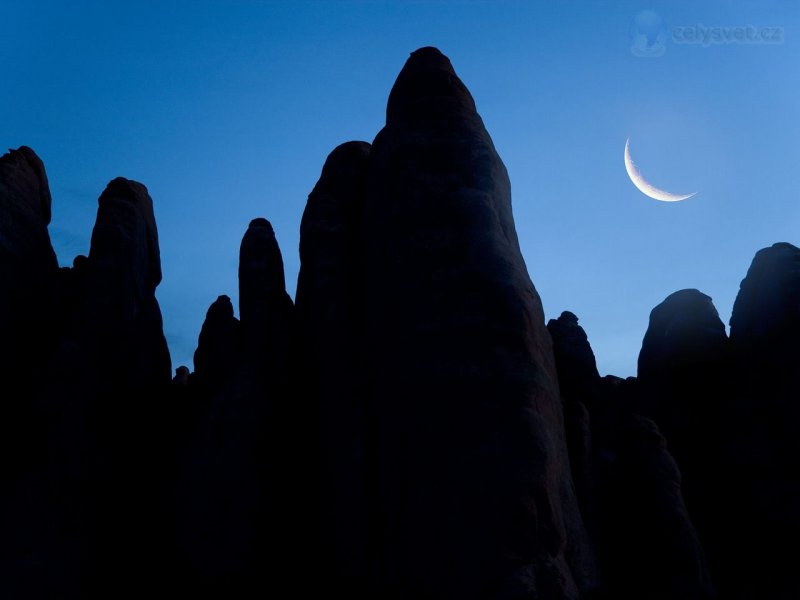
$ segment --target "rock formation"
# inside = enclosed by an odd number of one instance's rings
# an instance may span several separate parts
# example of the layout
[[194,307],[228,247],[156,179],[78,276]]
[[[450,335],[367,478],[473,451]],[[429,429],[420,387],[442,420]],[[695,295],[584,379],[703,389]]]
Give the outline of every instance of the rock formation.
[[31,148],[23,146],[0,157],[0,222],[3,226],[0,242],[0,273],[4,292],[0,296],[0,335],[3,340],[1,367],[4,375],[12,375],[17,368],[30,369],[32,356],[39,356],[43,344],[41,322],[49,317],[48,312],[53,310],[54,285],[58,266],[47,229],[51,216],[51,196],[43,163]]
[[239,269],[240,309],[244,345],[247,350],[257,354],[265,351],[272,359],[276,357],[276,351],[284,350],[279,341],[285,341],[289,324],[286,314],[291,312],[293,304],[285,289],[285,281],[282,258],[271,224],[265,218],[257,218],[251,222],[241,244]]
[[161,279],[160,254],[152,201],[146,189],[142,184],[122,178],[111,180],[101,196],[86,267],[84,290],[76,317],[80,341],[103,374],[108,376],[110,386],[126,382],[143,389],[166,385],[171,379],[170,359],[163,331],[161,314],[154,292]]
[[579,319],[573,312],[565,311],[556,319],[552,319],[546,324],[553,340],[553,346],[559,378],[559,383],[562,397],[579,401],[589,395],[598,384],[600,379],[596,364],[595,357],[585,332],[578,323]]
[[649,325],[643,341],[638,364],[638,379],[642,389],[640,411],[654,419],[670,442],[670,449],[680,465],[689,488],[690,504],[696,499],[700,502],[707,491],[706,484],[720,466],[719,444],[708,444],[709,440],[719,440],[721,417],[730,401],[730,382],[731,370],[729,343],[724,326],[710,297],[694,289],[686,289],[671,294],[651,312]]
[[0,380],[3,386],[3,401],[0,407],[0,465],[6,475],[0,483],[0,497],[4,496],[4,488],[14,476],[26,468],[25,463],[41,444],[35,425],[35,410],[29,393],[23,393],[41,381],[43,363],[48,357],[53,345],[52,331],[54,322],[58,267],[47,229],[51,216],[51,196],[43,163],[32,149],[24,146],[0,157],[0,271]]
[[57,303],[58,267],[47,229],[51,216],[51,196],[43,163],[32,149],[24,146],[0,157],[0,387],[0,517],[0,597],[21,597],[30,582],[40,581],[38,590],[56,592],[74,577],[73,565],[66,561],[61,565],[52,560],[47,571],[36,567],[36,549],[47,559],[53,559],[51,530],[54,519],[43,496],[45,462],[48,436],[36,398],[43,378],[43,368],[49,359],[55,344],[53,333]]
[[599,524],[596,530],[597,545],[610,597],[622,599],[649,599],[674,598],[702,600],[714,598],[715,594],[703,551],[682,497],[680,471],[667,449],[665,441],[652,421],[638,416],[627,417],[616,432],[617,438],[615,447],[603,449],[606,461],[598,478],[597,496]]
[[780,431],[775,431],[777,460],[796,460],[800,455],[800,406],[796,400],[800,387],[800,380],[796,375],[800,365],[800,250],[789,243],[780,243],[758,251],[742,283],[735,302],[730,322],[732,343],[737,356],[742,385],[752,394],[758,396],[762,405],[761,411]]
[[[73,269],[58,270],[46,231],[50,198],[42,165],[31,150],[23,148],[6,163],[27,172],[28,182],[9,185],[10,197],[4,207],[13,208],[26,192],[28,209],[10,213],[1,238],[11,241],[22,231],[26,242],[14,251],[28,274],[16,282],[19,290],[31,296],[23,312],[47,310],[34,316],[39,324],[49,328],[49,340],[33,336],[39,347],[35,363],[40,375],[24,386],[27,405],[35,407],[30,424],[37,442],[36,460],[27,464],[23,479],[5,504],[0,545],[4,558],[0,596],[77,597],[108,594],[115,580],[131,576],[131,558],[141,553],[147,537],[155,533],[158,509],[153,502],[162,480],[156,456],[161,433],[152,415],[170,378],[170,361],[154,290],[161,279],[158,240],[151,200],[144,185],[120,178],[112,181],[101,196],[89,256],[76,258]],[[8,555],[9,546],[23,549],[29,543],[31,548]],[[153,567],[149,557],[141,565]],[[18,428],[20,420],[7,423]]]
[[173,377],[172,384],[180,386],[184,386],[188,385],[190,377],[190,372],[187,366],[179,366],[176,370],[175,376]]
[[564,311],[558,319],[552,319],[546,324],[553,341],[553,347],[564,413],[566,437],[573,479],[584,519],[588,518],[591,512],[590,501],[592,450],[592,441],[590,415],[587,406],[595,404],[600,382],[600,376],[597,369],[594,355],[585,332],[578,322],[578,317],[572,312]]
[[193,373],[181,365],[173,377],[155,290],[162,278],[153,202],[143,184],[117,177],[101,195],[89,254],[59,269],[49,238],[50,194],[42,161],[26,146],[0,157],[0,450],[0,598],[141,598],[154,594],[211,599],[279,596],[451,600],[731,599],[800,597],[791,542],[800,535],[800,383],[800,249],[784,242],[759,251],[740,287],[728,337],[710,298],[695,289],[673,293],[653,310],[639,357],[639,378],[600,377],[586,333],[570,311],[544,325],[542,305],[522,258],[513,220],[508,176],[468,92],[446,57],[432,47],[411,54],[389,95],[385,126],[372,143],[348,142],[331,151],[302,215],[297,308],[286,291],[282,255],[270,222],[254,218],[241,240],[239,268],[239,320],[227,295],[212,302],[199,335]]
[[298,316],[303,333],[305,354],[304,365],[309,407],[317,416],[317,434],[320,440],[318,466],[323,487],[324,506],[314,510],[322,512],[323,547],[330,553],[328,580],[335,589],[349,590],[350,595],[367,594],[367,525],[365,521],[367,506],[367,441],[370,436],[367,427],[367,411],[359,383],[361,273],[360,230],[371,145],[363,142],[348,142],[337,147],[326,160],[320,179],[309,196],[301,224],[300,254],[301,264],[296,297]]
[[[130,577],[136,556],[144,552],[158,512],[157,495],[162,482],[159,452],[163,433],[153,415],[171,379],[171,364],[155,290],[161,279],[160,253],[152,200],[143,184],[118,177],[110,182],[99,198],[97,215],[73,321],[74,338],[63,340],[54,362],[75,366],[68,374],[57,365],[56,380],[60,389],[79,400],[69,410],[66,436],[76,435],[74,420],[79,420],[86,429],[88,445],[81,449],[80,439],[65,440],[71,452],[80,447],[75,466],[80,471],[80,461],[85,460],[89,485],[85,509],[90,545],[88,555],[90,589],[97,593],[110,593],[122,578]],[[115,551],[99,553],[92,550],[97,545]],[[51,401],[66,401],[51,389]]]
[[221,385],[233,375],[236,369],[241,363],[242,344],[240,322],[234,315],[233,307],[229,297],[221,294],[212,304],[207,313],[205,321],[200,332],[197,349],[194,354],[194,376],[199,384],[206,392],[213,393],[218,390]]
[[371,495],[375,504],[369,555],[373,558],[378,597],[521,597],[576,598],[594,586],[594,566],[570,478],[561,407],[550,338],[544,326],[541,304],[522,259],[513,222],[507,173],[476,110],[474,101],[446,58],[436,49],[426,47],[411,54],[389,96],[386,125],[373,142],[364,211],[362,252],[364,272],[362,355],[365,399],[375,442]]
[[[800,385],[797,374],[800,368],[800,249],[788,243],[779,243],[757,252],[737,295],[730,322],[730,338],[736,360],[736,391],[729,409],[730,434],[726,440],[726,452],[737,475],[737,489],[730,509],[750,518],[741,521],[732,550],[731,571],[743,575],[731,581],[732,597],[742,598],[755,596],[783,598],[800,597],[800,585],[792,570],[797,554],[783,551],[777,540],[796,539],[800,534],[800,434]],[[749,547],[762,549],[754,555],[749,552]]]
[[196,429],[189,434],[176,488],[177,508],[177,589],[203,598],[268,593],[270,586],[283,586],[289,550],[287,529],[301,535],[287,495],[294,492],[289,467],[298,467],[295,454],[287,453],[286,441],[302,434],[297,423],[287,422],[292,367],[294,326],[293,305],[285,289],[282,257],[270,223],[261,217],[251,222],[241,243],[239,272],[240,322],[235,319],[229,298],[221,295],[209,309],[195,356],[194,396],[200,403]]
[[581,509],[594,541],[604,581],[602,588],[606,596],[614,598],[714,598],[714,590],[702,547],[683,499],[680,473],[656,424],[638,414],[642,409],[641,384],[633,379],[626,381],[612,377],[600,378],[587,336],[573,313],[566,311],[558,319],[549,321],[564,405],[566,429],[573,475],[581,502]]
[[736,516],[730,509],[729,497],[734,494],[737,476],[727,457],[725,437],[731,435],[729,418],[733,388],[731,379],[733,372],[729,340],[711,298],[695,289],[686,289],[673,293],[652,310],[639,357],[639,411],[655,420],[668,441],[670,452],[675,457],[683,475],[683,490],[687,504],[709,556],[713,572],[723,578],[730,565],[725,557],[731,547],[731,525]]
[[667,383],[666,379],[682,368],[690,371],[682,377],[695,377],[707,370],[709,361],[719,360],[719,355],[724,353],[727,342],[725,328],[710,297],[694,289],[684,289],[671,294],[651,312],[649,324],[640,353],[638,367],[638,379],[643,382],[651,381],[658,385]]

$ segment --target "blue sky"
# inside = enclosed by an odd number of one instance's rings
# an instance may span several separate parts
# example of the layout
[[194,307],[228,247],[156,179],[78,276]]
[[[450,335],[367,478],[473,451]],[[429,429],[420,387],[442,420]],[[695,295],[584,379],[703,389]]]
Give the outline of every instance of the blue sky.
[[[53,194],[51,236],[62,265],[88,249],[99,194],[112,177],[123,176],[146,183],[156,205],[164,278],[158,291],[174,365],[189,364],[207,307],[221,293],[237,299],[238,243],[251,219],[260,215],[272,220],[284,255],[289,292],[294,293],[298,268],[299,223],[306,199],[331,148],[349,139],[372,140],[383,124],[388,91],[411,50],[433,44],[449,56],[472,95],[511,177],[515,218],[523,253],[549,319],[571,309],[588,333],[602,374],[633,375],[650,310],[673,291],[691,286],[711,295],[726,324],[740,283],[756,250],[780,240],[800,244],[800,142],[800,50],[798,43],[800,12],[792,0],[617,2],[298,2],[178,2],[49,2],[0,0],[0,145],[31,145],[45,161]],[[781,43],[678,44],[672,35],[697,27],[767,27],[781,36]],[[633,156],[650,183],[674,192],[699,192],[693,199],[673,204],[647,199],[628,180],[622,161],[625,139],[630,136]],[[661,17],[661,57],[639,57],[632,50],[635,18],[647,9]]]

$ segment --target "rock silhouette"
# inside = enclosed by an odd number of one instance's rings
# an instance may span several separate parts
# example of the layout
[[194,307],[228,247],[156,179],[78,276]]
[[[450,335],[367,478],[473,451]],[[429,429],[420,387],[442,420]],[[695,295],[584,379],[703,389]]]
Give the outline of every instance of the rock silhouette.
[[241,362],[242,344],[240,321],[234,317],[234,311],[229,296],[221,295],[209,308],[199,336],[198,347],[194,354],[194,377],[205,391],[212,393],[218,389],[230,377]]
[[666,442],[653,421],[633,415],[618,431],[614,464],[604,472],[598,490],[601,519],[597,534],[599,551],[604,560],[608,585],[615,598],[646,599],[669,598],[704,599],[715,598],[715,593],[702,548],[683,500],[681,489],[681,476],[677,465],[666,449]]
[[51,216],[51,195],[43,163],[32,149],[24,146],[0,157],[0,280],[2,287],[0,302],[0,379],[3,383],[3,401],[0,410],[0,464],[6,476],[0,484],[0,491],[25,467],[17,460],[9,460],[11,456],[27,457],[41,445],[35,429],[34,408],[27,390],[41,380],[42,363],[53,347],[52,331],[54,323],[58,267],[47,229]]
[[101,197],[87,261],[83,295],[76,316],[80,340],[100,369],[116,383],[128,380],[133,385],[147,388],[168,383],[171,375],[170,359],[163,331],[161,315],[154,292],[161,279],[160,254],[152,201],[144,185],[122,178],[111,180]]
[[245,348],[255,353],[274,350],[276,346],[269,344],[273,339],[284,336],[287,325],[285,314],[287,310],[291,310],[292,302],[285,290],[285,281],[281,254],[271,224],[265,219],[259,218],[252,220],[242,241],[240,253],[239,278],[240,296],[240,311]]
[[4,289],[0,303],[0,334],[4,340],[2,360],[3,375],[12,376],[18,368],[30,368],[31,352],[41,348],[43,341],[41,337],[45,332],[39,330],[38,320],[52,310],[57,263],[47,229],[51,216],[51,196],[43,163],[32,149],[24,146],[0,157],[0,221],[5,225],[0,243],[0,268]]
[[375,460],[379,465],[374,493],[379,521],[373,527],[378,595],[420,596],[431,592],[465,598],[535,596],[573,599],[594,586],[594,566],[571,483],[551,340],[545,328],[541,304],[522,260],[512,217],[508,177],[468,93],[446,57],[434,48],[424,48],[411,54],[389,96],[386,125],[372,144],[363,222],[364,296],[362,355],[365,395],[378,439]]
[[[44,475],[49,439],[36,398],[42,382],[44,365],[49,359],[56,342],[52,333],[55,323],[59,271],[47,229],[51,216],[51,196],[43,163],[32,149],[24,146],[0,157],[0,384],[0,452],[0,581],[0,595],[21,597],[28,584],[38,580],[41,584],[34,589],[45,593],[69,586],[75,570],[70,562],[56,563],[52,530],[57,517],[48,512],[44,491],[45,483]],[[43,574],[36,567],[36,550],[51,560],[49,572]]]
[[[47,300],[50,312],[38,317],[51,327],[51,340],[42,346],[37,362],[40,373],[36,386],[28,385],[27,401],[35,408],[31,425],[41,441],[35,460],[27,464],[23,482],[6,497],[3,534],[0,543],[4,558],[2,592],[10,597],[78,597],[108,594],[116,579],[130,577],[131,558],[140,553],[154,527],[159,509],[154,500],[163,479],[155,451],[163,434],[152,417],[171,375],[170,361],[155,290],[161,278],[158,239],[151,200],[144,185],[120,178],[113,180],[100,197],[89,257],[76,257],[73,269],[54,270],[50,296],[30,304],[40,309]],[[35,188],[41,196],[42,212],[49,221],[49,195],[44,187]],[[30,554],[10,552],[6,544],[22,548],[21,538],[31,545]],[[46,183],[40,162],[35,173]],[[139,582],[130,585],[130,593],[135,595]],[[141,447],[140,439],[149,439],[152,445]],[[50,242],[41,234],[36,239]]]
[[639,354],[640,411],[655,420],[669,442],[669,448],[682,472],[684,496],[713,563],[731,542],[716,546],[729,535],[731,521],[735,516],[728,511],[726,497],[735,492],[732,487],[737,475],[727,459],[724,438],[730,434],[728,419],[733,392],[730,344],[724,326],[710,297],[694,289],[686,289],[671,294],[651,312],[649,325]]
[[552,337],[564,405],[566,433],[569,443],[572,472],[581,503],[581,508],[596,547],[604,580],[602,588],[610,598],[714,598],[714,588],[701,544],[683,498],[681,474],[656,423],[639,415],[643,409],[641,384],[634,379],[600,378],[588,337],[573,313],[566,311],[558,318],[547,323]]
[[[155,290],[161,279],[160,253],[152,200],[143,184],[118,177],[110,182],[100,197],[81,294],[74,317],[75,343],[85,365],[73,391],[84,397],[89,441],[90,488],[88,510],[90,575],[98,593],[107,593],[116,587],[118,578],[130,577],[133,561],[145,547],[158,510],[156,492],[161,484],[158,447],[163,433],[152,416],[171,379],[171,364]],[[118,555],[97,552],[92,544],[118,549]],[[140,443],[141,435],[152,442],[143,448]],[[118,519],[124,513],[130,513],[127,519]]]
[[329,154],[302,216],[296,307],[286,289],[283,259],[272,224],[262,217],[251,221],[240,244],[238,319],[229,296],[221,295],[210,305],[199,336],[193,371],[182,365],[173,373],[155,292],[162,275],[153,201],[144,185],[121,177],[112,180],[100,197],[90,252],[59,269],[48,235],[51,200],[44,165],[27,146],[0,157],[0,417],[0,598],[142,598],[156,591],[178,597],[219,598],[343,596],[358,599],[731,599],[800,597],[795,552],[785,546],[800,535],[800,410],[798,406],[800,355],[800,249],[784,242],[759,251],[741,285],[727,334],[710,297],[694,289],[676,291],[653,309],[640,353],[638,378],[601,377],[586,333],[569,310],[548,322],[522,256],[513,220],[509,178],[469,92],[447,57],[433,47],[412,52],[389,94],[385,124],[372,143],[347,141]]
[[560,389],[562,397],[579,401],[584,398],[599,384],[600,376],[597,369],[595,357],[585,332],[578,323],[580,319],[573,313],[565,310],[558,319],[551,319],[547,324],[547,328],[553,338],[553,346],[559,378]]
[[360,233],[371,145],[364,142],[348,142],[337,147],[326,160],[320,179],[309,196],[301,223],[300,252],[301,264],[296,295],[298,316],[305,346],[305,380],[309,406],[317,415],[318,454],[324,459],[316,461],[326,501],[318,510],[324,514],[319,525],[324,545],[330,553],[328,580],[355,595],[368,593],[367,500],[367,470],[368,414],[359,381],[361,327],[360,308],[362,289]]
[[729,384],[731,373],[729,341],[723,324],[710,297],[693,288],[672,293],[651,312],[649,326],[645,334],[639,358],[638,379],[642,389],[642,413],[654,418],[670,443],[671,451],[681,466],[690,489],[698,485],[697,493],[691,492],[699,502],[708,491],[704,484],[720,466],[719,445],[708,445],[709,439],[719,440],[722,414],[730,400]]
[[796,434],[800,434],[800,409],[796,400],[800,385],[795,373],[800,364],[800,347],[797,342],[800,331],[800,249],[788,243],[780,243],[758,251],[741,286],[734,305],[730,323],[731,339],[737,358],[743,386],[747,389],[750,396],[760,396],[761,411],[778,429],[773,437],[777,463],[787,460],[796,465],[800,452],[800,442]]
[[[732,550],[731,567],[746,574],[736,592],[743,598],[755,594],[781,598],[797,597],[800,593],[800,584],[790,568],[798,554],[778,551],[775,540],[792,539],[800,534],[800,452],[800,410],[798,406],[800,355],[798,340],[800,329],[800,249],[788,243],[779,243],[757,252],[737,295],[730,322],[730,337],[735,359],[737,392],[731,407],[730,435],[725,448],[737,475],[740,490],[733,503],[732,510],[749,511],[754,517],[744,522]],[[748,547],[762,547],[765,551],[746,561],[742,555]],[[764,579],[764,573],[772,573],[768,579]]]
[[597,369],[594,355],[585,332],[578,322],[578,317],[570,311],[564,311],[558,319],[551,319],[547,324],[547,329],[551,334],[565,421],[565,430],[573,479],[584,519],[590,518],[591,510],[592,445],[591,418],[587,407],[596,403],[600,382],[600,376]]
[[[271,224],[260,217],[251,222],[241,242],[239,271],[240,321],[236,319],[228,296],[221,296],[210,306],[195,356],[195,373],[189,387],[196,401],[196,426],[188,433],[185,452],[179,462],[176,499],[178,579],[174,582],[176,591],[202,597],[240,597],[269,592],[269,585],[281,585],[286,558],[269,551],[268,542],[287,553],[287,536],[280,528],[291,527],[284,491],[292,480],[277,460],[283,441],[295,431],[285,432],[290,379],[294,325],[293,304],[285,290],[283,262]],[[268,579],[262,573],[265,564],[273,565]]]

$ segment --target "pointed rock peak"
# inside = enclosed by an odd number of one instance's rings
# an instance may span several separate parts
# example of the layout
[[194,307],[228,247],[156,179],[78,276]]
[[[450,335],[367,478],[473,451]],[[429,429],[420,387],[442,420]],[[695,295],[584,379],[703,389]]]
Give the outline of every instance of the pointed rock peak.
[[655,324],[663,325],[665,334],[680,322],[684,323],[688,320],[695,322],[699,320],[707,322],[706,326],[713,323],[712,328],[719,329],[724,333],[724,326],[713,303],[712,298],[696,289],[684,289],[671,294],[651,311],[650,320],[650,328]]
[[596,364],[596,360],[584,329],[578,324],[579,320],[575,314],[569,311],[563,311],[558,319],[551,319],[547,324],[547,328],[551,335],[562,394],[565,398],[585,401],[588,388],[600,380]]
[[181,386],[188,385],[189,381],[190,372],[187,366],[180,366],[175,370],[175,375],[172,380],[173,384]]
[[28,157],[31,156],[38,157],[32,149],[26,146],[22,146],[17,149],[10,148],[6,154],[0,156],[0,164],[5,165],[12,164],[16,164],[20,162],[28,162]]
[[43,164],[41,160],[32,148],[24,145],[16,149],[11,149],[5,154],[0,157],[0,164],[7,164],[24,161],[35,167],[39,167]]
[[240,279],[244,272],[248,270],[262,272],[269,282],[269,286],[282,292],[285,288],[284,272],[281,253],[271,224],[266,218],[256,218],[251,221],[242,241],[240,252]]
[[147,285],[154,290],[162,279],[158,236],[152,200],[146,187],[138,182],[119,177],[109,182],[99,199],[96,223],[93,232],[89,256],[90,262],[123,260],[131,262],[139,277],[143,277]]
[[732,339],[747,336],[761,337],[767,335],[777,335],[788,336],[789,328],[800,328],[800,311],[797,307],[800,302],[800,249],[790,243],[782,242],[760,250],[756,254],[741,285],[734,304],[730,322]]
[[271,224],[267,219],[263,218],[254,218],[250,223],[247,230],[257,230],[267,232],[274,236],[274,232],[273,228]]
[[326,306],[325,315],[333,306],[340,307],[351,298],[352,290],[347,289],[360,259],[355,253],[364,201],[371,154],[371,145],[362,141],[350,141],[337,146],[327,157],[318,181],[309,195],[302,217],[300,232],[300,250],[301,266],[298,280],[296,298],[303,311],[311,305]]
[[234,317],[232,304],[230,298],[226,295],[220,295],[210,306],[200,331],[197,348],[193,356],[195,372],[200,378],[218,383],[233,367],[237,363],[240,350],[239,327],[239,321]]
[[443,126],[458,121],[466,116],[477,117],[474,100],[464,84],[457,76],[449,59],[436,48],[424,47],[412,53],[400,73],[390,93],[387,108],[387,125],[409,122],[436,123]]
[[107,183],[106,190],[115,192],[121,194],[137,194],[142,192],[147,193],[147,187],[142,183],[121,177],[116,177]]
[[800,269],[800,248],[785,242],[780,242],[759,250],[756,254],[747,273],[746,277],[742,282],[741,286],[743,290],[748,286],[760,286],[764,283],[771,282],[775,283],[779,278],[797,276]]
[[429,69],[433,68],[446,70],[455,76],[455,72],[448,57],[443,54],[438,48],[431,46],[427,46],[418,49],[412,52],[406,64],[406,68],[414,68]]
[[772,245],[771,247],[760,250],[757,254],[785,254],[783,253],[795,254],[800,253],[800,249],[792,244],[787,242],[779,242]]
[[10,193],[25,199],[29,203],[36,203],[32,207],[45,224],[49,224],[51,217],[51,197],[48,180],[43,162],[33,150],[25,145],[17,149],[9,149],[8,153],[0,156],[0,193]]
[[562,323],[566,325],[578,325],[579,320],[577,316],[573,313],[569,311],[563,311],[558,319]]
[[101,198],[101,202],[104,197],[111,197],[123,199],[130,201],[148,201],[152,206],[152,201],[149,197],[148,191],[145,185],[138,182],[121,177],[117,177],[109,182]]
[[[256,267],[257,264],[261,264],[263,268],[268,268],[274,274],[269,277],[279,277],[281,282],[283,281],[283,267],[281,254],[273,227],[266,218],[255,218],[250,222],[243,238],[240,250],[240,271],[245,266]],[[246,266],[242,261],[247,262]]]
[[281,252],[270,222],[263,218],[257,218],[252,220],[243,238],[240,249],[239,278],[239,287],[240,319],[245,324],[263,312],[269,300],[283,299],[286,294],[284,270]]
[[371,150],[371,146],[368,142],[360,141],[348,141],[336,147],[328,156],[324,164],[320,180],[330,177],[336,177],[351,170],[354,164],[360,165],[364,163],[369,157]]
[[762,277],[772,273],[788,273],[795,272],[797,268],[797,263],[800,263],[800,248],[785,242],[780,242],[758,251],[755,256],[748,271],[746,278],[742,283],[743,286],[749,280]]
[[711,297],[693,288],[676,291],[669,295],[664,301],[664,303],[686,303],[690,304],[699,303],[701,304],[711,302]]
[[230,298],[226,295],[220,295],[211,305],[207,313],[206,320],[230,320],[234,319],[233,307]]
[[355,207],[363,204],[364,187],[366,183],[367,169],[372,146],[366,142],[346,142],[333,149],[326,160],[318,181],[309,195],[300,229],[300,251],[302,256],[307,239],[312,229],[319,229],[324,233],[332,228],[338,232],[338,227],[333,226],[334,222],[339,223],[352,217]]
[[579,319],[575,314],[570,311],[563,311],[557,319],[550,319],[547,324],[547,327],[552,334],[556,331],[563,334],[568,332],[571,336],[574,331],[580,330],[581,333],[584,330],[579,325]]
[[101,208],[106,204],[112,204],[120,202],[125,202],[130,203],[136,206],[140,216],[144,217],[148,221],[148,225],[152,224],[154,227],[153,203],[150,197],[146,186],[138,182],[120,177],[117,177],[109,182],[100,197],[98,203]]
[[73,260],[73,269],[80,270],[85,269],[87,262],[87,257],[84,255],[77,255]]
[[651,311],[648,327],[644,337],[638,360],[638,375],[644,381],[660,381],[671,372],[684,369],[686,365],[701,365],[721,359],[728,342],[726,330],[710,297],[695,289],[685,289],[671,294]]
[[303,229],[307,232],[312,222],[320,225],[321,220],[323,229],[329,229],[331,219],[339,221],[345,218],[344,213],[350,214],[354,205],[361,205],[355,199],[362,196],[366,179],[367,165],[371,150],[370,143],[359,141],[349,141],[338,146],[327,156],[320,178],[309,196],[301,226],[301,253],[303,245]]
[[[34,150],[26,146],[22,146],[17,149],[9,149],[9,152],[0,157],[0,164],[6,165],[23,166],[29,168],[46,184],[47,180],[44,165],[42,161],[35,152]],[[48,191],[48,199],[49,197],[49,189]]]

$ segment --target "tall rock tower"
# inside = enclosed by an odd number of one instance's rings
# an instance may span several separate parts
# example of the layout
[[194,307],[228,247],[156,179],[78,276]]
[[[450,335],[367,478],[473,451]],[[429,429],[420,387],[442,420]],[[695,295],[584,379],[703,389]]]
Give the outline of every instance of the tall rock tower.
[[[301,245],[303,261],[298,298],[301,319],[315,325],[314,346],[331,350],[338,318],[358,320],[347,331],[356,332],[355,351],[345,344],[334,360],[350,360],[356,382],[336,371],[339,395],[327,392],[320,402],[336,402],[356,415],[364,451],[339,451],[343,436],[327,436],[349,481],[361,470],[364,484],[358,500],[364,504],[362,564],[348,563],[356,574],[361,567],[374,598],[577,598],[594,585],[594,570],[570,475],[551,339],[545,327],[541,303],[522,258],[513,221],[508,176],[469,94],[447,58],[435,48],[423,48],[411,54],[389,96],[386,124],[373,143],[339,148],[331,157],[307,209]],[[313,296],[321,289],[331,290],[333,305],[327,306]],[[334,264],[338,256],[356,266],[356,271]],[[310,235],[331,248],[312,248]],[[352,552],[359,544],[338,544]],[[327,215],[319,203],[328,202]],[[335,415],[337,406],[324,409]]]

